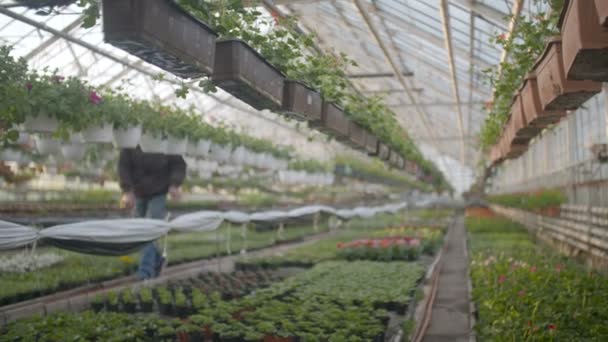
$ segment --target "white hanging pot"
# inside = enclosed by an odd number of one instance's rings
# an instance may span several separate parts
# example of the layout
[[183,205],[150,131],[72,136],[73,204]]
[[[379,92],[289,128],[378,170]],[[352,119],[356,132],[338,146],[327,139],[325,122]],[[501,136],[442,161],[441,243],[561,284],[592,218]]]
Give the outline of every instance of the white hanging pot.
[[167,147],[168,143],[167,139],[158,138],[150,134],[143,133],[139,145],[144,153],[160,153],[165,154],[167,151]]
[[242,146],[240,146],[236,148],[232,154],[232,163],[238,165],[242,165],[244,164],[245,150]]
[[82,132],[83,137],[85,142],[92,143],[111,143],[113,140],[113,128],[112,124],[105,123],[103,124],[97,125],[89,127]]
[[197,155],[201,157],[206,157],[210,155],[210,152],[211,142],[207,140],[199,140],[197,144]]
[[45,155],[57,155],[61,153],[61,142],[49,135],[41,134],[35,136],[36,149],[39,153]]
[[188,140],[188,142],[186,148],[186,155],[190,157],[194,157],[198,156],[197,143],[198,142]]
[[35,133],[53,133],[58,129],[59,123],[57,119],[46,114],[40,114],[37,116],[27,116],[23,125],[24,129],[28,132]]
[[83,159],[85,155],[86,151],[86,145],[83,143],[68,142],[62,144],[61,149],[62,154],[66,159],[74,161],[78,161]]
[[187,156],[183,158],[185,162],[187,167],[189,170],[197,167],[197,161],[195,158],[188,156]]
[[211,155],[214,160],[218,162],[223,162],[221,163],[228,161],[230,157],[230,148],[217,144],[212,144],[211,147]]
[[113,130],[114,146],[117,148],[136,148],[139,143],[141,139],[142,133],[142,126],[140,125],[123,128]]
[[16,149],[6,148],[8,149],[4,149],[0,150],[0,160],[4,161],[13,162],[21,162],[22,160],[22,152]]
[[29,144],[30,140],[30,134],[26,132],[18,132],[19,134],[18,138],[15,142],[15,144],[20,145],[24,145]]
[[243,161],[244,165],[253,166],[255,159],[254,155],[251,151],[246,149],[244,153]]
[[169,137],[167,141],[167,154],[176,155],[181,155],[185,154],[187,149],[188,139],[186,138]]

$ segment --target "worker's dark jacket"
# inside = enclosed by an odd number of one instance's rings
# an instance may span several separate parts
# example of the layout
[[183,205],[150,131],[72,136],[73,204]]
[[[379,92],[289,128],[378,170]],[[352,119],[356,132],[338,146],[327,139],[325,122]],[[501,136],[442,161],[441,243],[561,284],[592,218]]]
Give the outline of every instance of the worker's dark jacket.
[[167,193],[170,185],[180,186],[185,178],[186,166],[183,158],[178,155],[168,155],[153,153],[143,153],[139,147],[135,149],[121,149],[118,169],[121,189],[126,192],[133,191],[136,197],[141,198],[148,198],[158,195]]

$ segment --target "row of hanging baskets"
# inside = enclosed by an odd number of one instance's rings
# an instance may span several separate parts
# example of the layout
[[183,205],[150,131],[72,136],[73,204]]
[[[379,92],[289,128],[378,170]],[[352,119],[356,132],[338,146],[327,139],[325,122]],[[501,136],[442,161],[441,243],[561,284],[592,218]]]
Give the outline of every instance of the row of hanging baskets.
[[561,35],[549,39],[545,49],[513,98],[510,115],[499,141],[490,151],[490,162],[494,165],[504,160],[518,157],[527,150],[528,143],[546,127],[558,122],[567,115],[568,111],[573,111],[579,108],[589,99],[602,91],[602,82],[608,82],[608,0],[566,0],[559,22]]
[[[387,146],[379,141],[376,136],[360,125],[352,121],[344,110],[334,103],[324,101],[319,92],[297,81],[286,79],[284,75],[255,50],[243,41],[234,39],[218,40],[217,35],[209,26],[184,10],[172,0],[103,0],[103,18],[105,41],[182,78],[197,78],[209,76],[214,84],[258,110],[268,109],[308,122],[310,126],[331,135],[350,146],[386,161],[390,160],[391,153]],[[390,165],[403,168],[405,163],[402,157],[398,155]]]

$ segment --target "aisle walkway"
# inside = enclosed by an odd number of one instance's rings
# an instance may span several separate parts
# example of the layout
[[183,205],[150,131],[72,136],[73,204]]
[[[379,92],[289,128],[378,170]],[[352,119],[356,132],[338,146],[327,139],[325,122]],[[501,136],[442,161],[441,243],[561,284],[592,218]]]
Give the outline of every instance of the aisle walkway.
[[468,280],[467,267],[468,262],[466,251],[466,234],[464,226],[464,219],[461,214],[457,219],[455,224],[448,235],[448,242],[447,249],[442,257],[443,263],[439,276],[438,291],[432,311],[431,321],[423,342],[468,342],[470,337],[470,326]]

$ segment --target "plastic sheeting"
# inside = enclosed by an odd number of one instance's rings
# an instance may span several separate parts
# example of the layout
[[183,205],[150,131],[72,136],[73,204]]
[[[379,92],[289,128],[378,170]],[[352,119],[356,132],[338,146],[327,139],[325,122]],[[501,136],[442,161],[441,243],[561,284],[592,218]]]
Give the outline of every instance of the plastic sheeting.
[[272,222],[283,221],[323,213],[337,216],[343,219],[351,219],[355,217],[368,218],[383,212],[395,212],[408,207],[408,203],[403,202],[375,207],[358,207],[351,209],[337,209],[327,206],[315,205],[302,207],[287,211],[272,210],[253,213],[247,213],[239,211],[202,211],[180,216],[169,222],[160,220],[136,218],[130,219],[96,220],[55,226],[40,230],[0,220],[0,250],[16,248],[32,243],[38,239],[45,239],[50,243],[62,248],[88,253],[111,255],[119,255],[126,251],[136,250],[148,242],[156,240],[172,230],[179,231],[208,231],[217,229],[224,221],[239,224],[254,222]]

